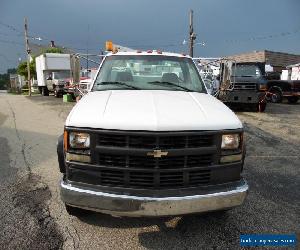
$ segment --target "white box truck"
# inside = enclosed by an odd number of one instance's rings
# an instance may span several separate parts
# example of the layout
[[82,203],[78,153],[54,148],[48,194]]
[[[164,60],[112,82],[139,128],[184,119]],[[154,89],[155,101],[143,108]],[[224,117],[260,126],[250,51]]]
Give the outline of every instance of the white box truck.
[[70,54],[48,53],[44,53],[36,58],[36,70],[37,74],[38,88],[41,94],[45,96],[49,96],[49,92],[53,92],[55,97],[58,97],[62,95],[64,91],[64,87],[68,79],[72,78],[71,77],[71,62],[70,58],[71,58]]

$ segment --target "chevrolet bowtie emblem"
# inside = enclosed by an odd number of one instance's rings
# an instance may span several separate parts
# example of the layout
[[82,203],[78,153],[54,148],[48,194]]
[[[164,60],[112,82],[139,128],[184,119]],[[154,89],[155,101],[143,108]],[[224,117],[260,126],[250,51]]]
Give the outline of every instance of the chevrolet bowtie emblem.
[[161,158],[163,156],[167,156],[168,154],[168,152],[167,151],[155,150],[151,151],[153,152],[149,152],[148,151],[147,156],[153,156],[155,158]]

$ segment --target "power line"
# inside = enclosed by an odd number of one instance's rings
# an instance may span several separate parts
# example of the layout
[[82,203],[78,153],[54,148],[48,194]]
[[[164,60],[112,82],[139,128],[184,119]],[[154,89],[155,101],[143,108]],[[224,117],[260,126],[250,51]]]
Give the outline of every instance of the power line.
[[22,35],[21,34],[19,35],[6,33],[0,32],[1,37],[2,36],[11,37],[11,36],[16,37],[21,37]]
[[24,46],[24,45],[25,44],[21,43],[14,41],[8,40],[4,40],[0,39],[0,43],[5,43],[17,45]]
[[[238,39],[226,40],[223,42],[230,43],[238,43],[250,41],[263,40],[276,38],[288,36],[293,35],[300,32],[300,27],[297,28],[291,31],[287,31],[279,32],[275,34],[273,34],[262,36],[256,36],[250,37],[243,39]],[[129,47],[136,48],[146,48],[165,47],[177,47],[181,45],[186,45],[187,43],[188,42],[184,42],[184,44],[180,43],[176,44],[165,44],[157,45],[159,44],[153,45],[128,45]],[[207,46],[207,42],[198,42],[200,43],[195,43],[195,45]],[[186,41],[185,38],[184,41]],[[208,43],[209,45],[209,40]]]
[[230,43],[237,43],[249,41],[263,40],[276,38],[283,37],[296,34],[296,33],[300,32],[300,27],[298,27],[298,28],[291,31],[287,31],[281,32],[274,34],[267,35],[261,36],[255,36],[243,39],[225,40],[225,42]]
[[2,22],[0,20],[0,25],[1,25],[8,28],[9,29],[21,35],[23,35],[23,32],[19,30],[13,26]]

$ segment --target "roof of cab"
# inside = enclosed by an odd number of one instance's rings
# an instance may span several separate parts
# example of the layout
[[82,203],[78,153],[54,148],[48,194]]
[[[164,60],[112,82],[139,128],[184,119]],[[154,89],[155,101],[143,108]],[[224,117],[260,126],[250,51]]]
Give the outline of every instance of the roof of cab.
[[165,56],[182,57],[190,58],[190,56],[185,54],[174,53],[168,52],[163,52],[154,50],[151,50],[147,51],[139,51],[123,52],[109,53],[105,56],[123,55],[150,55]]

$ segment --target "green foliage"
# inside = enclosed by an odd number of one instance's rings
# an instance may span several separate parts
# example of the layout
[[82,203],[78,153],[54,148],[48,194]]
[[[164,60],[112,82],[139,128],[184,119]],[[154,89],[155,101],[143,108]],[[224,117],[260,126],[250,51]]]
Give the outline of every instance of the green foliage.
[[22,86],[22,89],[28,89],[29,88],[28,84],[26,84]]
[[62,54],[63,52],[64,51],[60,48],[54,47],[53,47],[43,50],[43,53],[58,53]]
[[[27,62],[21,62],[18,67],[17,69],[17,73],[22,76],[24,76],[27,80],[27,74],[28,76],[27,69]],[[35,59],[36,58],[33,58],[33,59],[30,63],[30,71],[31,77],[36,77]]]

